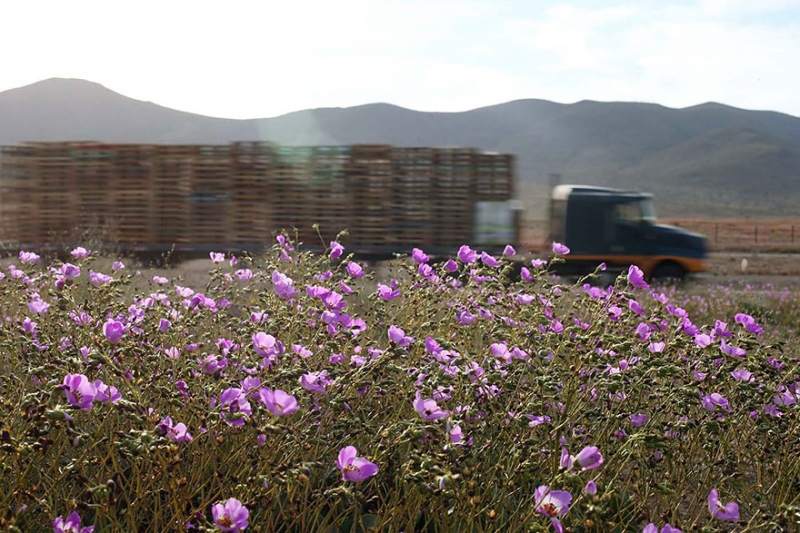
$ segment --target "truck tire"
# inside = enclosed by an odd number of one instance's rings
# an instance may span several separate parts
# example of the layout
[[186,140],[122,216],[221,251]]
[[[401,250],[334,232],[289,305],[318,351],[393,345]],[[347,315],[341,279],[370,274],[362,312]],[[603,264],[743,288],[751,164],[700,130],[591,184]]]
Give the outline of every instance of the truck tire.
[[664,282],[678,282],[683,280],[686,275],[685,269],[679,264],[673,261],[666,261],[658,264],[651,275],[651,279],[658,280]]

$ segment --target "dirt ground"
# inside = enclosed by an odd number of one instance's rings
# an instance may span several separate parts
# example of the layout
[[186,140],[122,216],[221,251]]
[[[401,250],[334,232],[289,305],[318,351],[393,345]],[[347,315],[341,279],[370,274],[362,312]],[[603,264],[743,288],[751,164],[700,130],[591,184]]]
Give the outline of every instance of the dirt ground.
[[[708,260],[708,272],[695,276],[693,280],[703,283],[727,283],[741,281],[749,283],[771,283],[782,286],[789,285],[800,287],[800,254],[752,253],[726,253],[712,253]],[[168,269],[148,269],[142,274],[149,277],[157,274],[171,277],[180,276],[189,287],[204,287],[208,280],[208,271],[213,267],[209,259],[194,259],[180,264]],[[743,260],[747,261],[743,269]]]
[[[712,284],[740,282],[761,284],[770,283],[781,286],[795,286],[800,288],[800,254],[760,253],[747,253],[725,252],[710,254],[708,261],[708,272],[692,277],[693,282]],[[151,268],[138,266],[132,261],[128,261],[127,271],[141,269],[141,280],[146,286],[154,275],[163,276],[197,290],[202,290],[209,281],[209,271],[215,267],[209,259],[192,259],[164,268]],[[91,267],[96,271],[110,273],[111,260],[102,257]],[[6,270],[9,264],[20,264],[14,259],[9,258],[0,261],[0,268]],[[229,268],[226,262],[223,268]]]
[[709,275],[728,276],[734,275],[746,277],[753,276],[781,276],[800,277],[800,254],[760,253],[742,253],[727,252],[711,254],[708,261]]

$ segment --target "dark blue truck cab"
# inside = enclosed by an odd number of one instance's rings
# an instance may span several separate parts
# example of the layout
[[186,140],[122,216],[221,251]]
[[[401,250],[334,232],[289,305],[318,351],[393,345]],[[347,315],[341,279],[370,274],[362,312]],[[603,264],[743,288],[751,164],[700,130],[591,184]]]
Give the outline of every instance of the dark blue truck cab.
[[641,268],[647,278],[670,278],[681,279],[688,274],[705,271],[707,248],[706,237],[671,226],[656,223],[651,194],[607,188],[577,185],[559,185],[553,188],[550,203],[550,240],[566,244],[572,252],[565,257],[566,262],[558,265],[557,272],[566,275],[582,275],[594,271],[602,261],[612,270],[622,270],[633,264]]

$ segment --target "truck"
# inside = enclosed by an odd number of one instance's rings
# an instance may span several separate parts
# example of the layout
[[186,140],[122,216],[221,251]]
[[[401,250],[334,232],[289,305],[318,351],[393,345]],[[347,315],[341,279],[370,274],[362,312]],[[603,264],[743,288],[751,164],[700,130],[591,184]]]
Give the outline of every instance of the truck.
[[[421,248],[431,255],[452,255],[464,243],[491,253],[500,253],[508,243],[520,248],[522,213],[516,194],[515,158],[511,155],[457,147],[400,147],[384,145],[318,146],[313,147],[281,146],[266,142],[236,142],[225,145],[108,144],[95,141],[73,142],[30,142],[0,148],[0,239],[7,248],[59,249],[86,238],[117,251],[141,254],[207,255],[211,251],[258,252],[269,246],[276,231],[288,231],[310,251],[322,251],[336,238],[353,253],[376,261]],[[574,251],[560,267],[565,274],[582,273],[604,261],[613,267],[636,263],[650,276],[680,277],[703,269],[704,243],[701,237],[655,224],[650,195],[594,187],[558,186],[552,189],[549,239],[567,244]]]
[[657,223],[652,194],[610,188],[579,185],[558,185],[553,187],[549,204],[549,240],[565,244],[571,250],[565,262],[557,266],[559,273],[566,275],[581,275],[592,271],[601,263],[606,263],[610,270],[621,270],[633,264],[640,268],[647,278],[682,279],[688,274],[706,271],[707,240],[704,236],[672,226]]

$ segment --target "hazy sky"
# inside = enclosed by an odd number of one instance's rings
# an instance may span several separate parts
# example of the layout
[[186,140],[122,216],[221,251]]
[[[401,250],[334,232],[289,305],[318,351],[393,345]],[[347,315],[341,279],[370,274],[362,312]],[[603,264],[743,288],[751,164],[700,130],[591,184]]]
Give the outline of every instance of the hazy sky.
[[387,102],[422,111],[460,111],[526,97],[569,103],[582,100],[654,102],[677,108],[713,101],[749,109],[767,109],[800,115],[800,0],[580,0],[566,1],[510,0],[273,0],[254,1],[102,0],[7,0],[0,2],[0,91],[55,77],[85,78],[131,97],[201,114],[237,118],[268,117],[302,109]]

